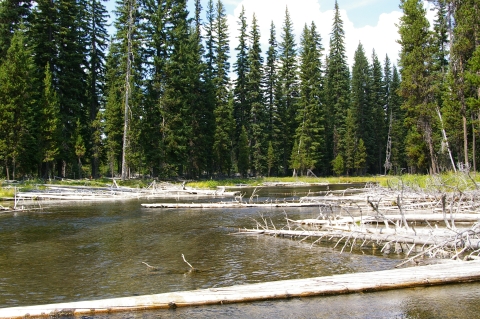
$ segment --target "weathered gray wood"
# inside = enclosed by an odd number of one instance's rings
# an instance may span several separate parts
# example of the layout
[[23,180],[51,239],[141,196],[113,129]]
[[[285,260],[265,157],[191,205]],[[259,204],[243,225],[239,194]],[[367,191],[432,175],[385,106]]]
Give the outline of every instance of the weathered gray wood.
[[353,239],[372,242],[384,242],[382,243],[393,242],[420,245],[441,245],[452,248],[459,247],[466,247],[470,249],[480,249],[480,239],[471,239],[467,241],[456,240],[452,237],[430,236],[426,235],[420,236],[412,234],[393,233],[387,230],[386,233],[375,233],[360,231],[361,230],[356,231],[353,227],[351,230],[345,229],[334,229],[330,231],[293,230],[281,229],[277,230],[273,229],[245,229],[235,234],[260,234],[277,236],[296,237],[307,237],[335,239]]
[[230,303],[312,296],[341,294],[361,292],[369,292],[423,286],[440,285],[450,283],[471,282],[480,280],[480,261],[470,261],[414,267],[373,272],[347,274],[305,279],[290,280],[217,288],[131,297],[32,306],[7,308],[0,309],[0,318],[11,318],[38,317],[52,315],[91,315],[102,313],[143,310]]
[[320,204],[316,203],[310,203],[288,202],[283,202],[261,203],[251,203],[229,202],[222,202],[220,203],[162,203],[142,204],[141,203],[142,207],[149,208],[237,208],[260,207],[270,208],[275,207],[316,207]]

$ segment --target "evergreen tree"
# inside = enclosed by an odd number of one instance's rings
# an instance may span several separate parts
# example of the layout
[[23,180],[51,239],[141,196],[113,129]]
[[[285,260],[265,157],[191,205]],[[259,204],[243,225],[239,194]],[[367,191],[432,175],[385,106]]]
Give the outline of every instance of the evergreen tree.
[[15,171],[18,165],[24,173],[29,173],[29,164],[28,160],[36,151],[31,149],[26,149],[28,141],[32,138],[31,125],[32,125],[30,117],[33,113],[34,91],[34,68],[31,51],[27,46],[24,33],[24,29],[20,27],[14,34],[4,60],[0,65],[0,158],[3,162],[6,172],[7,181],[11,177],[15,179]]
[[101,144],[101,140],[95,136],[101,135],[100,127],[94,123],[99,117],[99,110],[104,107],[105,98],[104,93],[106,65],[106,51],[108,43],[107,20],[109,16],[104,4],[99,0],[90,0],[86,2],[86,23],[85,27],[87,32],[86,44],[88,49],[87,56],[87,75],[86,102],[88,106],[88,119],[89,133],[87,136],[86,145],[88,147],[91,158],[91,174],[93,178],[98,177],[99,171],[99,163]]
[[271,170],[272,168],[275,164],[275,153],[273,147],[272,141],[269,141],[268,145],[267,156],[267,176],[270,177]]
[[[107,87],[107,99],[105,113],[105,133],[107,137],[107,155],[112,174],[121,173],[125,179],[129,173],[134,173],[136,167],[140,166],[141,155],[140,140],[140,134],[142,111],[140,107],[143,98],[141,90],[143,77],[143,72],[141,62],[142,48],[141,44],[142,36],[139,26],[139,9],[135,0],[117,2],[116,13],[117,18],[114,23],[117,31],[112,40],[107,58],[107,75],[106,79]],[[127,113],[124,112],[127,107]],[[124,120],[127,115],[127,121]],[[121,158],[125,158],[125,162]]]
[[51,178],[52,166],[57,157],[59,152],[60,138],[59,130],[60,126],[59,119],[59,101],[52,82],[53,81],[49,63],[45,67],[45,72],[43,88],[44,88],[40,101],[39,108],[37,116],[39,124],[37,140],[38,144],[38,157],[41,169],[40,172],[40,176]]
[[172,25],[170,32],[168,45],[171,52],[166,65],[166,75],[165,92],[161,99],[164,125],[165,142],[167,161],[172,167],[176,173],[182,175],[187,168],[186,174],[192,172],[188,167],[189,164],[198,164],[191,161],[192,157],[191,150],[191,139],[193,135],[193,114],[196,95],[195,88],[198,88],[196,81],[199,80],[198,60],[195,56],[195,48],[194,43],[188,33],[187,15],[186,4],[185,0],[172,1],[171,21],[168,22]]
[[15,32],[23,22],[26,26],[30,17],[32,1],[10,0],[4,0],[0,2],[0,62],[4,60],[11,43],[11,40]]
[[268,144],[266,133],[267,121],[267,112],[265,105],[263,92],[264,88],[263,81],[264,76],[263,71],[263,59],[261,55],[260,36],[257,21],[255,15],[253,15],[250,37],[251,44],[248,56],[248,72],[246,76],[247,82],[247,105],[249,109],[249,134],[250,140],[251,158],[250,162],[252,166],[252,171],[254,175],[265,173],[266,165],[266,151]]
[[405,149],[407,130],[404,124],[405,118],[405,113],[401,106],[404,103],[398,93],[400,88],[400,77],[396,67],[394,65],[393,69],[388,101],[389,101],[391,128],[391,159],[390,159],[394,173],[401,174],[404,167],[405,169],[407,163]]
[[143,58],[145,73],[144,81],[145,89],[141,135],[142,145],[144,150],[145,162],[146,167],[152,177],[156,177],[165,173],[164,169],[165,156],[164,137],[162,125],[163,121],[161,109],[160,98],[164,93],[166,77],[166,65],[168,58],[168,46],[167,48],[168,34],[167,25],[169,18],[171,2],[164,0],[149,0],[141,2],[143,17],[144,22],[140,25],[146,44],[143,54]]
[[249,157],[250,157],[249,153],[248,136],[247,130],[243,126],[242,129],[239,140],[238,150],[237,167],[238,171],[241,175],[243,177],[247,176],[248,172],[248,167],[250,166],[249,161]]
[[219,173],[229,175],[232,167],[232,151],[233,147],[232,143],[234,132],[233,103],[235,102],[232,95],[227,105],[221,105],[215,109],[215,120],[216,118],[213,150],[216,169]]
[[277,102],[278,114],[278,130],[280,134],[279,139],[280,142],[278,152],[279,152],[280,164],[283,169],[283,173],[287,175],[288,164],[289,158],[293,147],[292,138],[294,134],[296,126],[297,101],[299,93],[298,85],[297,64],[297,54],[294,36],[293,26],[288,9],[286,9],[281,42],[279,44],[279,59],[280,65],[278,75],[278,98]]
[[360,138],[358,142],[357,150],[355,159],[354,163],[354,167],[357,171],[357,175],[361,173],[364,169],[366,166],[366,160],[367,156],[366,149],[363,139]]
[[345,121],[345,127],[346,133],[344,138],[343,143],[345,147],[344,158],[343,156],[344,161],[343,164],[348,176],[356,167],[355,166],[357,155],[358,128],[356,127],[358,126],[355,120],[354,111],[355,111],[352,107],[347,111],[347,115]]
[[233,66],[233,71],[237,77],[234,81],[234,115],[236,126],[235,136],[236,136],[235,140],[238,141],[241,131],[243,125],[249,131],[250,109],[247,100],[248,91],[247,86],[247,75],[249,71],[249,67],[248,63],[249,53],[247,27],[247,20],[244,8],[243,5],[240,14],[238,23],[239,27],[238,46],[236,47],[237,55],[236,60]]
[[264,69],[265,99],[267,114],[267,125],[266,129],[267,139],[272,146],[272,153],[268,153],[268,174],[272,174],[272,167],[276,173],[276,168],[278,164],[278,152],[274,152],[280,148],[280,141],[279,137],[281,132],[277,123],[278,116],[277,101],[276,97],[277,93],[276,90],[278,81],[277,66],[278,62],[277,57],[277,47],[275,26],[272,21],[270,28],[269,45],[267,52],[266,63]]
[[345,147],[341,144],[345,134],[345,123],[346,113],[350,104],[350,73],[348,68],[344,42],[345,34],[343,28],[343,22],[340,16],[339,7],[337,1],[335,1],[335,10],[332,31],[330,39],[330,50],[326,67],[325,93],[328,107],[326,119],[327,144],[327,154],[330,154],[331,158],[338,158],[339,154],[343,154]]
[[465,1],[451,1],[454,8],[455,27],[453,31],[453,41],[451,49],[450,92],[454,95],[445,99],[451,103],[450,108],[452,113],[461,114],[461,122],[455,125],[454,130],[459,132],[458,128],[461,127],[462,136],[458,138],[463,143],[463,164],[468,167],[469,163],[468,134],[468,125],[469,111],[467,103],[468,99],[477,94],[477,90],[469,86],[466,80],[468,69],[468,62],[472,57],[479,44],[480,24],[480,18],[478,17],[480,12],[478,1],[470,0]]
[[62,144],[59,151],[58,176],[67,176],[67,164],[73,164],[76,158],[75,153],[75,132],[77,129],[76,124],[78,119],[81,126],[80,131],[83,136],[87,136],[89,130],[86,103],[86,52],[86,40],[82,14],[82,3],[73,2],[69,0],[58,0],[58,37],[54,39],[58,44],[58,58],[53,75],[57,78],[58,90],[58,96],[60,103],[60,122],[62,126],[61,133]]
[[[400,20],[399,29],[401,50],[399,64],[401,68],[401,77],[400,94],[404,98],[403,107],[406,111],[405,119],[406,125],[410,128],[406,146],[411,166],[422,169],[426,163],[430,163],[430,172],[434,173],[438,172],[434,137],[435,117],[435,108],[432,90],[432,55],[431,36],[425,10],[421,1],[413,0],[402,0],[401,4],[404,14]],[[428,152],[427,160],[423,152],[425,148]],[[423,140],[424,146],[420,143],[420,136]]]
[[[321,44],[321,36],[317,33],[315,24],[313,22],[309,29],[305,24],[301,39],[300,62],[300,69],[299,73],[300,81],[300,97],[298,101],[297,127],[295,135],[295,140],[298,145],[299,151],[295,154],[299,155],[301,149],[303,161],[296,160],[301,166],[292,168],[296,169],[300,169],[302,174],[307,169],[315,169],[321,162],[324,150],[324,125],[322,93],[321,89],[323,84],[322,67],[321,61],[323,48]],[[295,146],[292,152],[292,157],[295,153]]]
[[[230,102],[228,89],[229,85],[229,73],[230,65],[228,61],[229,56],[228,28],[224,4],[219,0],[218,0],[215,9],[215,19],[213,23],[213,32],[212,36],[214,47],[214,55],[212,60],[213,64],[213,77],[212,81],[214,89],[216,123],[226,119],[217,117],[221,114],[224,114],[223,111],[217,111],[217,109],[227,109]],[[225,160],[216,157],[215,162],[219,163]],[[221,155],[223,156],[230,156],[230,152]],[[208,69],[208,56],[207,58],[207,71]],[[207,48],[207,55],[208,53],[208,46]]]
[[386,112],[385,89],[381,64],[374,50],[372,56],[371,81],[371,106],[370,123],[373,141],[374,148],[371,150],[372,160],[370,164],[372,173],[380,174],[383,170],[383,166],[385,157],[385,146],[387,141],[386,134],[387,136],[386,125]]
[[[356,144],[356,140],[360,138],[364,141],[367,152],[367,163],[370,164],[375,161],[374,151],[377,147],[375,139],[375,131],[372,107],[372,86],[371,69],[363,48],[363,46],[360,42],[354,56],[354,63],[352,67],[351,92],[351,101],[352,119],[346,126],[345,145],[346,151],[345,160],[347,169],[354,168],[354,156],[347,156],[347,153],[355,153],[348,149]],[[352,143],[350,133],[352,128],[355,136]]]

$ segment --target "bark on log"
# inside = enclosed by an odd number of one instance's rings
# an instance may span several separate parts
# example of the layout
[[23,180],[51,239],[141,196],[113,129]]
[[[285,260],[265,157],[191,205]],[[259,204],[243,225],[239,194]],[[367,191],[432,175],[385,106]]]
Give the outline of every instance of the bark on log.
[[480,261],[474,261],[432,265],[362,273],[355,273],[305,279],[288,280],[218,288],[214,288],[180,292],[175,292],[152,295],[75,302],[0,309],[0,318],[15,318],[55,316],[66,315],[73,316],[126,311],[135,311],[151,309],[164,309],[181,307],[244,302],[299,297],[381,291],[386,290],[457,283],[480,281]]

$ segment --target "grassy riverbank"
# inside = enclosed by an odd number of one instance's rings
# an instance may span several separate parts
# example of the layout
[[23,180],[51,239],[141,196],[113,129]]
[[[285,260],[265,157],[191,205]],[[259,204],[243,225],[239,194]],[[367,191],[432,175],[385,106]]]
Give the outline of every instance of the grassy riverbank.
[[[236,186],[240,185],[251,186],[260,186],[266,183],[305,183],[309,184],[322,183],[330,184],[363,183],[374,183],[384,187],[398,187],[402,184],[409,187],[416,187],[424,189],[432,188],[444,191],[459,189],[466,189],[478,187],[474,183],[480,183],[480,174],[446,173],[437,175],[413,175],[407,174],[399,176],[360,176],[318,177],[276,177],[242,178],[212,179],[208,180],[188,181],[185,185],[192,188],[214,189],[220,186]],[[97,187],[107,187],[113,185],[112,179],[105,178],[91,180],[89,179],[73,180],[69,179],[61,180],[44,180],[38,179],[34,180],[20,181],[13,183],[0,182],[0,198],[14,198],[15,188],[19,191],[40,190],[45,188],[44,184],[53,185],[63,185]],[[151,179],[132,179],[124,181],[117,179],[116,182],[118,186],[122,186],[138,188],[144,188],[149,186],[154,181]]]

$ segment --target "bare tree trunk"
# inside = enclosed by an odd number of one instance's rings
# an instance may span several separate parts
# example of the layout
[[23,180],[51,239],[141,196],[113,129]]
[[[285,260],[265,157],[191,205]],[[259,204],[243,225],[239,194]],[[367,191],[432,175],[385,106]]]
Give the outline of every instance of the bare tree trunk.
[[5,159],[6,176],[8,182],[10,179],[9,170],[8,163],[8,159]]
[[128,132],[129,122],[128,113],[129,109],[130,89],[131,89],[130,85],[132,54],[132,42],[133,20],[134,0],[130,0],[129,7],[129,15],[127,37],[127,67],[125,81],[125,96],[124,119],[124,130],[123,139],[122,162],[122,180],[125,180],[127,178],[128,170],[126,160],[126,152],[128,145]]
[[442,133],[449,155],[453,169],[456,173],[456,169],[455,165],[451,152],[449,145],[448,140],[445,129],[444,130],[443,120],[439,107],[437,106],[436,108],[437,114],[439,117],[441,125]]

